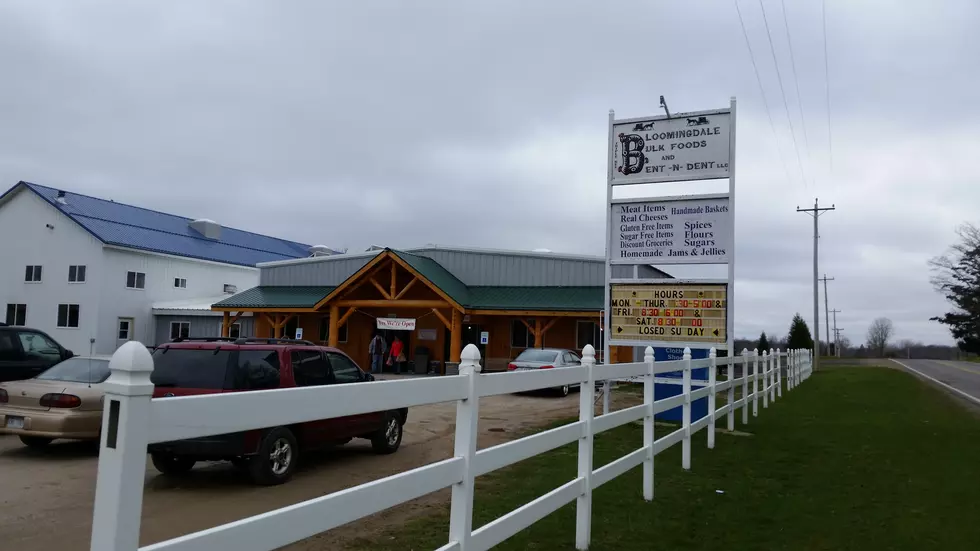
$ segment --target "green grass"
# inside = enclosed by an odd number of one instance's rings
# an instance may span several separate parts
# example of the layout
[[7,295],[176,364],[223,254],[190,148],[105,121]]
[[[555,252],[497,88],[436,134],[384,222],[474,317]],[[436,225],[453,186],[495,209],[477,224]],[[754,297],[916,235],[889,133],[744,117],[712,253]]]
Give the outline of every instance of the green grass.
[[[896,369],[868,368],[829,368],[817,373],[804,384],[758,414],[745,429],[751,436],[718,435],[715,450],[706,450],[704,430],[694,437],[692,471],[680,469],[680,444],[656,457],[655,501],[648,503],[642,499],[640,467],[608,483],[594,493],[592,551],[757,549],[819,550],[959,550],[980,549],[980,420],[935,389]],[[478,479],[474,526],[479,527],[575,477],[577,448],[573,444]],[[448,506],[373,540],[359,540],[355,548],[380,551],[436,549],[447,542]],[[506,550],[574,550],[574,504],[563,508],[497,547]],[[641,428],[630,424],[595,438],[595,466],[600,466],[642,445]],[[657,427],[659,437],[671,430]]]

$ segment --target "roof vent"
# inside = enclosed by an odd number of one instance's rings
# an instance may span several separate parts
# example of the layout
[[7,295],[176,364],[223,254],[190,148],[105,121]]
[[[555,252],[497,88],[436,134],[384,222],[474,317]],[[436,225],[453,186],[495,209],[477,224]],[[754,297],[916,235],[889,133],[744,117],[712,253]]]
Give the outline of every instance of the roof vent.
[[198,219],[193,221],[189,224],[190,228],[196,231],[208,239],[220,239],[221,231],[221,226],[212,220],[206,219]]
[[539,253],[550,253],[554,252],[549,249],[545,248],[537,248],[532,250],[532,252]]
[[384,250],[385,247],[380,246],[376,245],[373,245],[364,251],[367,252],[371,252]]
[[65,192],[60,190],[58,190],[56,198],[56,202],[57,202],[63,205],[66,205],[67,203],[65,199]]
[[329,256],[346,253],[346,250],[340,250],[334,249],[325,245],[315,245],[307,249],[311,257],[325,256]]
[[237,291],[237,286],[232,284],[224,284],[223,287],[223,292],[227,294],[236,294],[238,290]]

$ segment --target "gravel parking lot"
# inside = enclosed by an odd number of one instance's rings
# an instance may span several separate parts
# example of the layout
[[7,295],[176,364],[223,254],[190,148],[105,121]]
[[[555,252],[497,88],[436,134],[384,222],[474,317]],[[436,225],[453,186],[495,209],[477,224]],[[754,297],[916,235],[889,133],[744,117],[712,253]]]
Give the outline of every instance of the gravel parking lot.
[[[292,481],[279,487],[256,487],[228,463],[199,464],[190,474],[177,478],[163,477],[149,464],[145,478],[141,544],[145,545],[283,507],[452,456],[456,402],[411,408],[401,449],[392,456],[374,456],[367,441],[356,440],[342,447],[305,456]],[[98,454],[95,445],[72,442],[54,443],[44,451],[26,449],[16,437],[0,436],[0,531],[4,548],[31,551],[88,549]],[[523,430],[577,414],[579,395],[574,393],[564,398],[540,395],[507,395],[481,399],[479,447],[484,448],[515,437]],[[349,538],[371,534],[448,501],[449,491],[445,490],[287,547],[292,551],[342,548]]]

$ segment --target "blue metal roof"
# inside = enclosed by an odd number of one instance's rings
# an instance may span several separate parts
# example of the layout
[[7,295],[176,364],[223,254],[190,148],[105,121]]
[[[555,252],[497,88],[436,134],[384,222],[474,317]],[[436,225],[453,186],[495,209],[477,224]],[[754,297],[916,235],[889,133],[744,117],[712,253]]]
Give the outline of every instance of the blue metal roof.
[[226,227],[222,227],[219,239],[208,239],[188,226],[192,219],[65,191],[64,204],[56,200],[60,190],[27,182],[20,182],[1,197],[0,201],[21,186],[32,190],[104,243],[119,246],[192,258],[245,266],[254,266],[258,263],[307,257],[310,253],[308,245]]

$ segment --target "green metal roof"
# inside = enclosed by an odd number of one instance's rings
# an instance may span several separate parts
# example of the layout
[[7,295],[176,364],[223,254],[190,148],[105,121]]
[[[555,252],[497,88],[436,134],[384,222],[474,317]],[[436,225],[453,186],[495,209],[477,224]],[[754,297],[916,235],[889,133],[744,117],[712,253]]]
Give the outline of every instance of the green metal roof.
[[230,308],[311,308],[330,293],[336,287],[330,286],[259,286],[247,290],[214,304],[213,307]]
[[392,250],[390,251],[408,264],[430,282],[441,290],[454,300],[461,305],[466,306],[469,299],[469,288],[439,263],[427,257],[417,255],[400,251]]
[[554,311],[599,311],[603,309],[603,287],[508,287],[474,286],[468,288],[470,301],[464,305],[471,309],[494,310],[531,310]]

